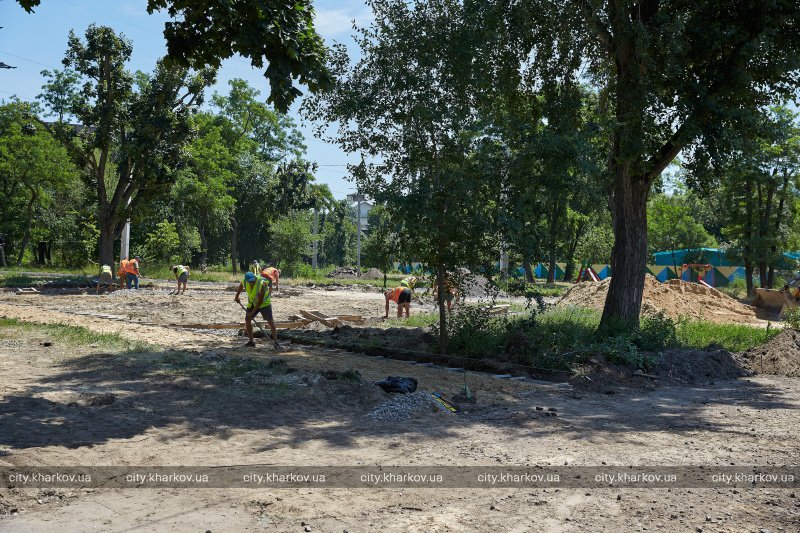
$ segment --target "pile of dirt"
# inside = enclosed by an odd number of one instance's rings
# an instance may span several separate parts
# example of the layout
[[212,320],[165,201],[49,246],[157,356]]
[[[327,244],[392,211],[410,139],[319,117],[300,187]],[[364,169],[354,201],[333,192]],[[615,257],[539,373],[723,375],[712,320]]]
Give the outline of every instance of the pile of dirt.
[[661,377],[661,383],[698,384],[710,384],[716,381],[730,380],[751,374],[747,370],[742,368],[735,355],[723,348],[712,348],[704,350],[668,350],[656,356],[654,373]]
[[375,268],[371,268],[361,276],[363,279],[372,280],[383,279],[384,275],[381,271]]
[[768,342],[740,354],[741,364],[753,372],[758,373],[781,375],[791,377],[800,377],[800,331],[792,329],[786,329]]
[[340,278],[349,279],[357,277],[357,271],[355,268],[347,267],[338,267],[331,272],[326,276],[329,278]]
[[[662,284],[654,277],[648,274],[645,278],[642,309],[642,315],[652,315],[662,311],[671,318],[677,319],[683,316],[693,319],[721,323],[734,323],[753,324],[758,322],[755,308],[741,303],[714,289],[698,284],[675,279]],[[581,282],[569,289],[558,301],[557,305],[595,308],[601,310],[604,306],[611,279],[608,278],[600,282]]]

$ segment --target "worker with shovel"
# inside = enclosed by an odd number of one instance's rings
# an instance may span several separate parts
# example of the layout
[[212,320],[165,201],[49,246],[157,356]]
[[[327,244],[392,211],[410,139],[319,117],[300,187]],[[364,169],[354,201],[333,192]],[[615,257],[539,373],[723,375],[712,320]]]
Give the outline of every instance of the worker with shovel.
[[386,290],[384,293],[385,301],[385,314],[384,319],[388,318],[390,306],[390,301],[397,303],[397,318],[403,318],[403,311],[405,311],[405,317],[408,318],[410,313],[410,304],[412,297],[412,289],[401,286],[393,289]]
[[189,274],[189,269],[187,266],[179,265],[173,265],[171,269],[177,281],[177,288],[174,292],[175,296],[181,293],[181,284],[183,287],[183,292],[185,293],[187,286]]
[[[251,272],[247,272],[244,277],[238,288],[235,296],[235,300],[246,311],[246,332],[249,338],[249,342],[245,346],[251,347],[255,346],[253,335],[252,323],[255,321],[255,316],[260,313],[263,318],[268,322],[270,326],[273,344],[277,350],[280,346],[277,340],[277,332],[273,318],[271,303],[271,281],[257,276]],[[240,300],[241,291],[245,291],[248,297],[248,307],[245,309]],[[261,329],[259,324],[256,321],[256,325]]]

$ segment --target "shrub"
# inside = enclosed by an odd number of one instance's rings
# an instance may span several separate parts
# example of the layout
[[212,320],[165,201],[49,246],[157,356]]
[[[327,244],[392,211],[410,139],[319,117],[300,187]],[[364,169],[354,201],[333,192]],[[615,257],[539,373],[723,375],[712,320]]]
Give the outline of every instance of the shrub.
[[662,312],[655,315],[646,317],[641,320],[639,329],[634,335],[636,345],[641,349],[645,351],[657,352],[677,344],[677,326],[675,321],[668,317]]

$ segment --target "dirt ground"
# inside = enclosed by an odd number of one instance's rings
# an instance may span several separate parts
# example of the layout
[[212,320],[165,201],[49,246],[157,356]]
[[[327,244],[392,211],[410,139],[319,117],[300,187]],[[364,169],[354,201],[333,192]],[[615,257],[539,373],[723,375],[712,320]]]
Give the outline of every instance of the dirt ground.
[[[597,465],[797,465],[800,455],[796,444],[800,422],[800,382],[795,378],[762,375],[693,386],[665,386],[652,390],[617,388],[613,394],[467,374],[469,386],[479,400],[459,414],[424,409],[405,421],[378,420],[366,415],[392,399],[371,383],[389,375],[414,376],[420,389],[451,397],[463,388],[463,374],[344,352],[303,347],[277,353],[266,347],[241,348],[241,338],[150,324],[235,321],[242,318],[230,291],[210,288],[174,298],[159,291],[111,295],[27,296],[0,293],[0,316],[26,321],[77,325],[150,343],[155,347],[143,355],[89,346],[76,347],[38,332],[0,331],[0,465],[394,465],[398,466]],[[241,531],[705,531],[800,531],[800,502],[791,489],[317,489],[16,489],[0,490],[0,531]],[[304,307],[331,314],[383,314],[380,292],[287,289],[275,299],[276,318],[282,319]],[[178,373],[175,361],[189,361],[210,368],[240,358],[270,364],[274,371],[227,378],[201,373]],[[357,370],[364,377],[361,383],[324,380],[319,372]],[[552,407],[559,416],[544,416]]]

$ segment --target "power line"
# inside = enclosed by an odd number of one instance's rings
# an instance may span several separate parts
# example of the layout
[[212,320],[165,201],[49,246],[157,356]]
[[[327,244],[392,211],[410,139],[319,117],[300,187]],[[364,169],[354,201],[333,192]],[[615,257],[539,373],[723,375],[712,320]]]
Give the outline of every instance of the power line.
[[52,69],[56,69],[50,65],[45,64],[28,58],[11,53],[6,51],[0,50],[0,54],[1,53],[32,63]]

